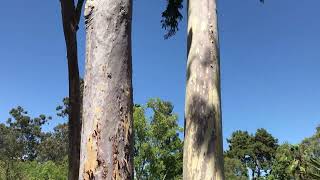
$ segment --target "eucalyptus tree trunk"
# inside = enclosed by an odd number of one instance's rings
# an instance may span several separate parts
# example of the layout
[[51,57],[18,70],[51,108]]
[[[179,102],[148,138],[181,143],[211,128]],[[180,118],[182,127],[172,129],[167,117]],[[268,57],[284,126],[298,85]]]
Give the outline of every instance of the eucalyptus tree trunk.
[[86,41],[86,61],[84,85],[83,110],[83,119],[81,137],[81,150],[79,179],[91,180],[92,179],[105,179],[109,180],[114,179],[133,179],[133,140],[132,127],[133,123],[132,110],[133,101],[132,96],[132,69],[131,46],[131,34],[132,4],[132,0],[87,0],[85,7]]
[[77,37],[76,35],[80,18],[81,11],[83,3],[83,0],[79,0],[76,7],[73,0],[61,0],[61,8],[63,27],[65,40],[67,51],[68,66],[69,88],[69,104],[68,119],[69,117],[68,126],[68,138],[69,142],[68,155],[69,166],[68,175],[68,180],[77,180],[79,174],[80,152],[80,148],[81,116],[81,103],[80,84],[80,80],[78,64],[77,47]]
[[193,0],[189,0],[188,5],[188,50],[187,73],[186,95],[185,114],[185,135],[183,159],[183,180],[224,180],[223,159],[221,111],[220,74],[219,51],[218,30],[217,23],[216,0],[207,0],[203,1]]

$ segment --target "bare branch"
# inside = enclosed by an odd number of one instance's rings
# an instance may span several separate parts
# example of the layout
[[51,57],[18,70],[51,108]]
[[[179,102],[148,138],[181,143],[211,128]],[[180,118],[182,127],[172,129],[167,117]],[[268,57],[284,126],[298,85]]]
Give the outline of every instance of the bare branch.
[[80,21],[81,14],[83,3],[84,5],[84,0],[78,0],[77,5],[75,11],[75,24],[77,27]]

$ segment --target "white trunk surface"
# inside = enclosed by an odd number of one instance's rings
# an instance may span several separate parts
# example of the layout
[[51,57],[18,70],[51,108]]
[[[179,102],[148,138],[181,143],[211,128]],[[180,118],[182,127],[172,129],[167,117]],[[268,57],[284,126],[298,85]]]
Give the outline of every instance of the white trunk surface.
[[105,179],[109,180],[114,179],[133,179],[133,162],[132,149],[133,145],[132,128],[132,76],[131,53],[131,27],[132,5],[131,0],[87,0],[85,8],[86,36],[87,36],[86,51],[86,69],[84,83],[83,114],[79,179],[83,179],[87,180],[91,179],[100,180]]
[[201,1],[193,0],[189,0],[188,5],[188,51],[187,74],[186,94],[185,115],[185,133],[183,165],[183,180],[224,180],[222,136],[220,92],[220,78],[219,55],[219,49],[216,6],[216,0],[205,0]]

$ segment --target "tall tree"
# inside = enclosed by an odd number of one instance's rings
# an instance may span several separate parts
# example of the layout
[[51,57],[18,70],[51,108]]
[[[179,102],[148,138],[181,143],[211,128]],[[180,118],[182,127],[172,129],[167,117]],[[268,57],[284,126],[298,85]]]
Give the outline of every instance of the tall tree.
[[187,56],[188,54],[187,69],[186,100],[185,101],[185,131],[183,176],[184,179],[200,179],[205,180],[209,179],[220,180],[224,179],[223,151],[222,136],[221,109],[220,77],[219,46],[217,20],[217,11],[216,0],[201,1],[193,0],[188,0],[188,23]]
[[79,179],[133,179],[133,138],[132,127],[133,123],[132,112],[133,101],[132,94],[132,71],[131,40],[132,0],[88,0],[85,5],[86,43],[86,69],[84,81],[83,114],[83,118],[81,138],[81,150]]
[[[185,131],[183,177],[185,179],[224,179],[223,153],[221,111],[220,74],[220,67],[219,44],[218,36],[217,7],[216,0],[199,1],[195,0],[187,0],[188,8],[188,25],[187,54],[188,58],[187,63],[187,80],[186,89],[185,112]],[[179,11],[182,7],[182,0],[167,0],[168,4],[167,8],[162,14],[162,27],[168,30],[165,39],[175,34],[178,29],[178,22],[183,17]],[[264,3],[264,0],[259,1]]]
[[[183,179],[224,179],[222,137],[222,133],[220,99],[220,73],[219,50],[217,19],[216,0],[202,1],[188,0],[188,26],[187,53],[188,57],[187,66],[187,75],[185,113],[185,135],[183,165]],[[166,9],[162,14],[162,27],[168,30],[165,39],[175,34],[178,29],[178,22],[183,18],[179,11],[182,7],[182,0],[167,0],[168,4]]]
[[[183,159],[183,179],[213,179],[217,180],[224,179],[223,151],[222,144],[222,130],[220,101],[221,97],[220,92],[220,73],[219,50],[217,19],[217,13],[216,0],[200,1],[192,0],[188,0],[188,27],[187,50],[188,59],[187,62],[187,80],[186,89],[185,112],[185,137]],[[167,38],[175,34],[178,29],[178,22],[183,18],[179,11],[182,7],[182,0],[167,0],[168,5],[166,9],[162,14],[162,27],[168,31],[164,38]]]
[[80,116],[81,118],[80,109],[81,100],[80,91],[80,81],[78,64],[77,47],[77,38],[76,34],[78,29],[78,25],[80,20],[80,16],[84,0],[78,0],[76,7],[74,1],[75,0],[60,0],[61,4],[61,8],[63,27],[65,40],[67,51],[68,66],[69,86],[69,103],[70,107],[68,128],[69,126],[69,168],[69,180],[74,180],[78,179],[79,174],[80,154],[80,144],[81,140],[80,135],[81,127],[81,123]]

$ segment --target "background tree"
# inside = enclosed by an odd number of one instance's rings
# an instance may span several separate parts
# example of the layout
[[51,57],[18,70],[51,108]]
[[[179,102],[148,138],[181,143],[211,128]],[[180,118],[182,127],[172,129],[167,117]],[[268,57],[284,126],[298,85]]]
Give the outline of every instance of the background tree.
[[318,178],[320,174],[319,170],[320,154],[320,127],[319,125],[316,129],[316,130],[315,134],[310,137],[304,139],[300,145],[300,147],[304,153],[305,161],[306,164],[308,177],[313,178]]
[[246,167],[239,159],[226,157],[225,156],[224,160],[225,178],[229,180],[246,180],[249,178],[248,173],[248,171]]
[[306,158],[305,154],[303,150],[299,145],[294,145],[296,146],[292,146],[291,151],[291,153],[293,157],[293,159],[289,167],[289,171],[293,176],[295,179],[302,180],[307,179],[307,175]]
[[315,180],[320,179],[320,158],[311,158],[309,162],[310,169],[309,172],[309,176],[313,179]]
[[289,167],[290,167],[294,159],[292,151],[293,146],[290,144],[286,143],[281,145],[277,148],[271,169],[272,169],[269,178],[270,180],[283,179],[293,179],[294,177],[290,171]]
[[60,124],[55,127],[54,126],[53,132],[43,133],[42,141],[39,148],[39,153],[38,158],[40,162],[44,162],[51,161],[59,164],[64,162],[65,159],[68,159],[68,126],[65,122],[64,124]]
[[77,45],[77,37],[76,35],[78,28],[81,13],[84,0],[77,0],[77,6],[75,6],[74,0],[60,0],[61,4],[61,9],[63,26],[65,41],[67,49],[68,68],[69,84],[69,103],[70,107],[69,118],[69,156],[69,180],[74,180],[78,179],[79,174],[80,152],[80,144],[81,140],[80,135],[81,127],[81,123],[80,116],[81,118],[80,109],[80,105],[82,100],[80,94],[80,80],[78,64]]
[[[18,179],[66,179],[68,176],[68,129],[67,124],[59,124],[50,132],[44,132],[42,127],[51,119],[43,114],[36,117],[30,117],[26,111],[21,107],[17,107],[10,111],[11,118],[4,124],[0,124],[0,179],[5,179],[9,180]],[[252,177],[256,179],[274,180],[289,179],[296,180],[317,179],[319,174],[319,159],[316,155],[319,147],[317,143],[319,135],[319,129],[318,127],[316,133],[312,136],[302,141],[302,143],[295,145],[285,143],[279,146],[275,145],[276,140],[273,136],[263,129],[258,129],[255,134],[250,134],[245,131],[235,131],[232,136],[228,139],[229,147],[225,154],[225,174],[227,179],[242,180]],[[150,99],[145,106],[135,105],[134,110],[134,126],[136,127],[134,133],[134,147],[135,179],[181,179],[182,175],[182,140],[178,137],[182,130],[177,123],[177,116],[173,111],[173,107],[171,103],[157,99]],[[247,174],[253,170],[248,170],[249,165],[254,164],[254,157],[259,164],[264,164],[260,169],[261,176],[257,177],[257,171],[254,176]],[[58,113],[62,113],[62,109],[67,110],[69,106],[64,106]],[[260,156],[266,162],[260,163],[259,154]],[[273,156],[270,152],[277,146]],[[269,156],[272,156],[271,160],[267,160]],[[29,154],[33,155],[31,159]]]
[[[157,99],[150,99],[145,107],[137,105],[134,108],[134,150],[135,179],[141,180],[146,179],[182,179],[182,156],[183,144],[179,136],[179,134],[183,129],[177,125],[177,115],[173,114],[173,106],[168,102]],[[146,117],[146,113],[150,108],[152,111],[152,116],[149,118]]]
[[272,163],[275,156],[275,153],[278,146],[278,140],[269,133],[264,129],[258,129],[254,135],[250,135],[247,131],[237,131],[232,134],[230,139],[226,139],[229,144],[229,149],[227,152],[227,156],[231,158],[236,158],[240,160],[246,167],[250,169],[251,173],[251,177],[254,179],[259,179],[262,175],[267,176],[270,174]]
[[309,156],[315,158],[320,158],[320,127],[319,125],[316,129],[316,130],[315,134],[310,137],[306,138],[302,141],[300,145],[304,152]]
[[21,175],[17,173],[16,163],[21,160],[23,149],[23,144],[19,142],[16,142],[19,136],[17,131],[10,128],[3,124],[0,124],[0,170],[1,172],[0,179],[7,179],[5,180],[14,179],[18,179]]
[[37,160],[39,153],[39,149],[43,133],[42,132],[42,126],[51,118],[44,115],[40,115],[36,118],[32,118],[27,114],[29,113],[19,106],[17,108],[13,108],[10,112],[11,117],[7,120],[6,124],[0,124],[0,166],[3,166],[0,169],[4,169],[4,179],[22,179],[23,175],[22,170],[20,166],[21,162],[28,162]]
[[28,114],[22,107],[18,106],[18,107],[11,110],[9,114],[13,117],[7,120],[8,127],[14,134],[16,138],[16,143],[23,147],[19,157],[15,157],[18,159],[25,160],[34,160],[37,156],[38,152],[38,148],[40,144],[42,134],[41,129],[43,124],[44,125],[49,119],[50,121],[51,117],[47,117],[44,115],[39,115],[41,116],[35,118],[31,118]]

